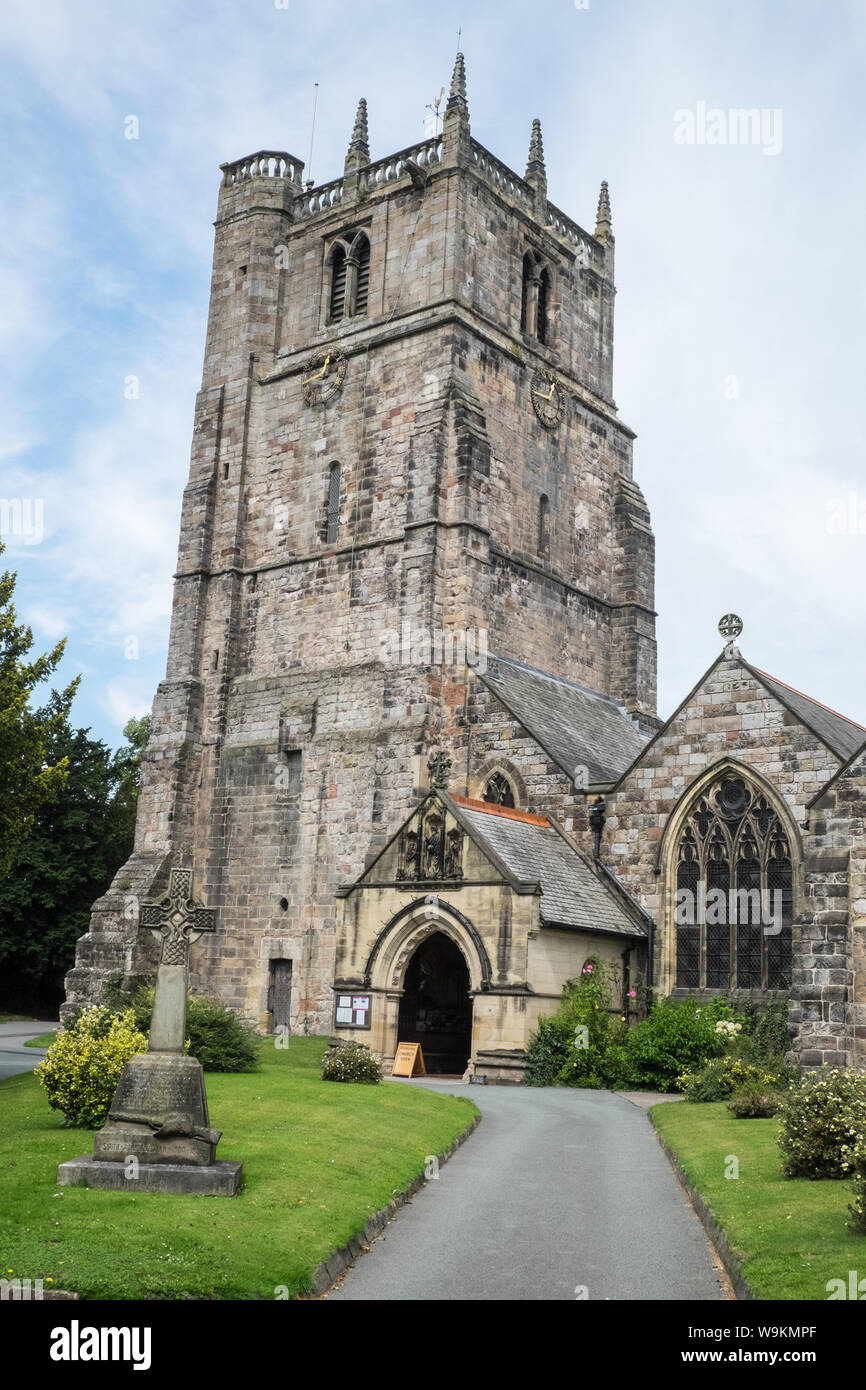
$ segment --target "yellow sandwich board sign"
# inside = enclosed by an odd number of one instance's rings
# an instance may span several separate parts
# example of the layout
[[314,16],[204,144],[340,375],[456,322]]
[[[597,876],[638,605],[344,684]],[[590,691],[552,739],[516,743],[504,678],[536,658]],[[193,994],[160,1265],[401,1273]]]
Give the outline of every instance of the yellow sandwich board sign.
[[410,1077],[416,1075],[427,1076],[421,1046],[417,1043],[399,1043],[396,1052],[392,1069],[392,1076],[403,1076]]

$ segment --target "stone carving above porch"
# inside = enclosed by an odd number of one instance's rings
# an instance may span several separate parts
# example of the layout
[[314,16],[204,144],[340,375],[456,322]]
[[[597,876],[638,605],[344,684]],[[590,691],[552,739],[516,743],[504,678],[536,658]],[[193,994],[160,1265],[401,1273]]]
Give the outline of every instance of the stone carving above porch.
[[398,865],[395,876],[398,881],[427,882],[463,880],[463,832],[454,822],[449,823],[440,804],[433,803],[427,811],[409,824],[400,835],[398,851]]

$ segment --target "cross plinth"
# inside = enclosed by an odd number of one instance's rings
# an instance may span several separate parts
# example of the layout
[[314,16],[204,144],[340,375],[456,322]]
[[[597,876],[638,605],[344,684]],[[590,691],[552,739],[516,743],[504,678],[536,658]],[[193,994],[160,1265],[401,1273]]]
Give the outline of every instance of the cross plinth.
[[215,911],[197,904],[192,896],[191,869],[171,869],[168,894],[157,903],[142,904],[140,923],[141,929],[150,929],[162,942],[161,961],[158,969],[148,1051],[183,1053],[185,1041],[189,946],[204,933],[215,930]]

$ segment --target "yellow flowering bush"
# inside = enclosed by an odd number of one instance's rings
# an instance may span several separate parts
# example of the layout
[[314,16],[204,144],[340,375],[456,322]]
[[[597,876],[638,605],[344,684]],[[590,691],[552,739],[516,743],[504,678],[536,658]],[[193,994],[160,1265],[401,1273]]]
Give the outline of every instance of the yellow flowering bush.
[[136,1028],[132,1011],[115,1015],[106,1007],[95,1006],[82,1012],[72,1026],[60,1033],[35,1072],[47,1095],[50,1106],[63,1112],[67,1125],[86,1128],[98,1128],[105,1122],[124,1064],[132,1055],[147,1051],[147,1037]]
[[677,1084],[688,1100],[695,1102],[712,1102],[725,1099],[742,1090],[759,1089],[765,1091],[779,1089],[788,1083],[789,1077],[786,1070],[770,1070],[758,1064],[749,1063],[737,1057],[726,1056],[709,1061],[702,1069],[680,1074],[677,1078]]

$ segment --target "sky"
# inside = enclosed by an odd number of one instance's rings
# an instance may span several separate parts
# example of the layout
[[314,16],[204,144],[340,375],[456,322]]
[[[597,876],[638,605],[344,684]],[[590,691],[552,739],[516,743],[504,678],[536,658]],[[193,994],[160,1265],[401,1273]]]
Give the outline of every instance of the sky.
[[[600,180],[610,182],[617,260],[614,392],[621,417],[636,432],[635,473],[650,506],[656,536],[660,714],[670,715],[721,649],[717,620],[734,610],[745,622],[740,647],[749,661],[866,725],[864,395],[863,167],[866,9],[861,0],[533,0],[437,0],[235,0],[119,6],[111,0],[3,0],[0,133],[5,151],[0,246],[0,524],[4,565],[17,570],[16,606],[41,651],[68,638],[55,683],[82,675],[72,720],[117,747],[125,721],[148,711],[165,666],[181,497],[187,476],[195,394],[200,385],[220,163],[268,147],[308,159],[314,82],[320,92],[311,173],[316,184],[340,176],[359,96],[369,101],[371,156],[381,157],[423,138],[426,107],[448,83],[458,42],[466,56],[472,134],[511,168],[524,172],[532,118],[542,120],[550,200],[591,231]],[[727,118],[742,107],[762,113],[754,131]]]

